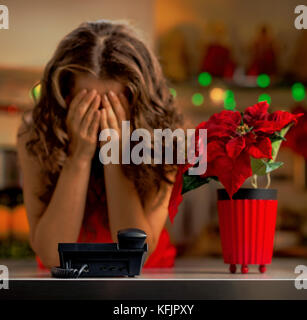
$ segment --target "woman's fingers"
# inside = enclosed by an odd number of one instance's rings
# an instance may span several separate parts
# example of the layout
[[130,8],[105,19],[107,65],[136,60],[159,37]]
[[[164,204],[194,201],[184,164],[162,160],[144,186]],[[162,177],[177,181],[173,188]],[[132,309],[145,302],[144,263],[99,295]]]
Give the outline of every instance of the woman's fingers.
[[107,110],[103,108],[100,112],[101,112],[100,115],[100,126],[101,130],[108,129],[107,115],[106,111]]
[[110,101],[112,105],[113,109],[118,121],[119,125],[121,125],[122,121],[126,119],[125,111],[120,100],[116,94],[112,91],[109,92]]
[[75,112],[76,109],[80,102],[87,92],[87,91],[88,90],[84,89],[80,91],[73,97],[73,98],[69,106],[68,112],[67,115],[67,120],[70,120]]
[[[110,138],[110,129],[108,123],[107,116],[107,112],[105,108],[103,108],[100,112],[100,135],[104,130],[104,138],[102,139],[105,139],[106,136],[108,141]],[[103,145],[105,140],[100,140],[101,137],[99,135],[100,144]]]
[[112,128],[117,129],[119,124],[116,115],[113,110],[112,106],[106,94],[103,95],[102,103],[106,111],[107,118],[107,122],[110,128]]
[[100,112],[97,110],[95,110],[90,124],[88,129],[88,133],[91,138],[97,138],[97,134],[99,126],[100,116]]
[[101,99],[99,95],[96,95],[90,106],[84,116],[81,122],[80,128],[80,132],[87,135],[94,115],[96,110],[98,110],[99,104],[100,106]]
[[97,93],[98,92],[94,89],[84,96],[83,97],[79,103],[79,104],[75,109],[75,113],[74,111],[72,118],[72,122],[73,120],[78,127],[80,125],[84,115],[87,111],[91,103],[95,97]]

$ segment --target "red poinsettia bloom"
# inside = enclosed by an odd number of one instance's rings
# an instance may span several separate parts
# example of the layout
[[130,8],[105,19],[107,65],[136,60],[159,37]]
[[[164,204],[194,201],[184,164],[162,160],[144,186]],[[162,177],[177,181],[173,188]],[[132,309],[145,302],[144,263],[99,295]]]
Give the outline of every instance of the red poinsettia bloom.
[[288,112],[281,111],[277,111],[271,114],[267,111],[269,106],[267,102],[260,102],[246,109],[243,115],[236,111],[229,111],[225,110],[212,116],[208,121],[199,125],[198,128],[204,128],[208,130],[208,169],[203,177],[213,176],[217,176],[219,180],[224,186],[230,197],[239,189],[246,179],[252,175],[250,157],[258,159],[272,159],[272,148],[271,141],[269,137],[283,128],[292,122],[297,122],[298,115],[294,115]]
[[244,113],[243,120],[248,126],[253,127],[253,131],[257,134],[263,134],[269,136],[279,131],[290,123],[292,122],[297,123],[297,119],[300,115],[291,114],[291,113],[283,111],[278,111],[271,113],[271,114],[267,112],[269,106],[267,102],[260,102],[253,106],[247,108]]
[[[239,189],[246,179],[252,175],[252,171],[250,157],[258,159],[272,159],[272,146],[270,136],[284,128],[292,122],[296,123],[301,114],[292,114],[288,112],[281,111],[277,111],[271,114],[267,112],[269,105],[265,102],[261,102],[247,108],[243,114],[237,111],[224,110],[211,116],[208,121],[200,123],[196,129],[196,155],[200,152],[198,146],[199,129],[207,129],[207,170],[201,177],[217,177],[224,186],[230,197]],[[171,197],[170,208],[171,209],[170,216],[174,217],[177,211],[177,207],[181,201],[181,193],[178,191],[182,189],[183,180],[182,176],[184,172],[188,170],[189,165],[184,165],[179,169],[176,179],[177,186],[174,189]],[[200,142],[200,147],[205,144]]]

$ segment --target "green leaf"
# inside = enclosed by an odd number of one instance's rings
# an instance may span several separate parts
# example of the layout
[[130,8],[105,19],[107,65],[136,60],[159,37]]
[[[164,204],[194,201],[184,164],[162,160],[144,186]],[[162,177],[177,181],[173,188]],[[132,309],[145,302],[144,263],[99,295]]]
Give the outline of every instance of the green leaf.
[[203,178],[197,175],[188,175],[188,172],[185,172],[183,176],[183,186],[181,194],[183,194],[194,189],[199,187],[204,184],[208,183],[212,180],[217,180],[217,177],[209,177]]
[[263,159],[256,159],[251,157],[251,165],[253,174],[260,175],[258,176],[265,175],[277,169],[283,165],[283,162],[275,162],[271,160],[267,161]]
[[286,141],[286,138],[283,137],[278,134],[274,134],[274,135],[270,137],[270,139],[272,143],[276,141],[280,141],[281,140]]
[[283,162],[266,162],[266,173],[269,173],[277,169],[283,165]]
[[241,116],[240,126],[244,125],[243,119],[244,115],[244,112],[240,112]]
[[251,157],[251,165],[253,174],[261,176],[261,175],[265,175],[277,169],[283,165],[283,163],[281,162],[276,162],[277,155],[279,151],[282,141],[286,140],[285,137],[286,134],[292,125],[293,124],[289,124],[289,125],[285,127],[279,132],[273,133],[275,134],[270,137],[270,139],[272,143],[272,159],[268,160],[262,159],[256,159]]
[[265,173],[266,168],[265,167],[264,160],[262,159],[256,159],[252,157],[250,157],[251,161],[251,166],[253,174],[254,175],[264,175]]
[[[283,140],[285,140],[285,136],[288,131],[293,124],[292,123],[282,129],[280,132],[274,134],[280,137],[280,139],[274,141],[270,140],[272,141],[272,159],[273,163],[275,161],[280,147]],[[274,138],[272,139],[274,140]]]

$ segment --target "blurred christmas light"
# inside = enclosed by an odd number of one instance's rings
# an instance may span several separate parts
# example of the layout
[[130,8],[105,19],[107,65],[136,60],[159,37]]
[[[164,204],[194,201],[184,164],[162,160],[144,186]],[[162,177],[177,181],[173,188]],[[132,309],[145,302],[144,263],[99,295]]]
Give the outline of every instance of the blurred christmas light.
[[211,99],[214,103],[219,103],[224,101],[225,94],[225,90],[221,88],[214,88],[210,91],[209,95]]
[[236,101],[234,100],[229,101],[225,100],[224,103],[224,108],[227,110],[234,110],[236,107]]
[[261,94],[258,99],[258,102],[267,101],[268,105],[269,104],[271,103],[271,99],[270,95],[266,94]]
[[197,106],[201,106],[199,105],[203,104],[204,100],[204,98],[202,94],[200,93],[195,93],[194,95],[193,93],[192,100],[193,105]]
[[176,90],[174,88],[170,88],[170,93],[174,96],[172,97],[176,98],[177,94]]
[[1,105],[0,108],[0,112],[5,112],[11,114],[15,114],[21,111],[15,104],[10,104],[12,105]]
[[231,90],[226,90],[225,95],[225,99],[232,99],[233,101],[234,97],[234,92]]
[[296,101],[300,101],[304,100],[306,94],[305,92],[305,88],[303,84],[301,83],[295,83],[292,87],[292,95],[294,100]]
[[226,90],[224,98],[224,108],[227,110],[234,110],[236,106],[236,101],[235,103],[234,95],[233,91],[229,90]]
[[203,86],[209,86],[211,84],[212,80],[212,76],[207,72],[203,72],[199,74],[198,79],[199,84]]
[[270,77],[266,74],[260,74],[257,78],[257,83],[259,87],[264,88],[268,87],[270,84]]
[[14,113],[18,112],[18,107],[15,105],[9,105],[7,108],[7,112],[11,114],[16,114]]
[[41,92],[41,85],[40,83],[35,86],[34,87],[30,93],[31,97],[32,99],[33,97],[35,101],[39,99]]

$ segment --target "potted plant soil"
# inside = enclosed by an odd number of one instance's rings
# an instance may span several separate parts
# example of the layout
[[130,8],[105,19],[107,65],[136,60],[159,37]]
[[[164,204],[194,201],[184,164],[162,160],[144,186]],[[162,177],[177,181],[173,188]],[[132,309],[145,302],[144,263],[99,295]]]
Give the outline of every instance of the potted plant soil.
[[[241,273],[247,273],[249,264],[259,265],[260,272],[265,272],[267,264],[271,263],[272,258],[277,209],[277,190],[270,189],[270,173],[284,163],[276,161],[276,159],[280,146],[290,128],[302,114],[294,114],[284,111],[267,112],[269,105],[264,101],[247,108],[244,112],[224,110],[211,116],[208,121],[200,123],[196,129],[195,149],[200,162],[203,156],[207,164],[207,170],[202,175],[189,175],[189,168],[198,164],[187,164],[179,166],[169,205],[169,209],[171,221],[174,219],[183,194],[213,180],[219,181],[224,188],[218,190],[218,205],[219,225],[224,262],[230,265],[230,271],[235,273],[237,264],[241,264]],[[258,188],[258,176],[267,176],[267,185],[263,188]],[[202,142],[198,133],[199,129],[207,129],[207,139]],[[246,179],[251,179],[251,188],[241,188]],[[206,156],[203,151],[207,151]]]

